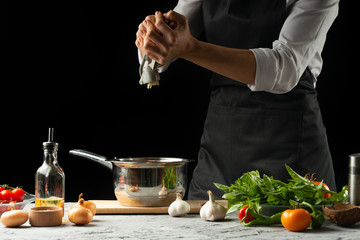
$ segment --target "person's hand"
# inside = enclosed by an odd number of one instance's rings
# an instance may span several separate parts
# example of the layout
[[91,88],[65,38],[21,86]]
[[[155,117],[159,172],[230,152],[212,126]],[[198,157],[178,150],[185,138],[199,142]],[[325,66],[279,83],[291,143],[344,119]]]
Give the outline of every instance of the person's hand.
[[144,20],[144,21],[139,24],[137,33],[136,34],[136,39],[135,44],[140,51],[143,58],[144,54],[144,40],[146,36],[147,32],[147,30],[146,26],[148,23],[149,22],[153,24],[154,26],[155,22],[155,15],[148,15]]
[[[186,17],[171,10],[163,15],[157,11],[155,15],[148,16],[139,26],[139,29],[137,35],[136,45],[140,50],[142,54],[145,54],[154,60],[161,64],[165,64],[175,58],[184,56],[191,51],[194,44],[194,39],[191,35]],[[169,26],[164,20],[164,18],[169,21]]]

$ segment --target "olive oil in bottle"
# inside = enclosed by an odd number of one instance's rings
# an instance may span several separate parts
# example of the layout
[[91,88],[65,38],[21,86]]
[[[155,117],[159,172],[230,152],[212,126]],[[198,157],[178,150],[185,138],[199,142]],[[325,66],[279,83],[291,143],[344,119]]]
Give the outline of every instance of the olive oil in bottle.
[[58,143],[53,142],[53,137],[54,129],[50,127],[48,141],[43,143],[43,149],[44,153],[43,158],[43,163],[37,171],[35,175],[35,206],[57,206],[62,207],[64,215],[64,206],[65,184],[65,176],[64,172],[60,166],[59,166],[57,157]]
[[51,197],[49,198],[36,198],[35,202],[35,206],[55,206],[62,207],[64,210],[64,198]]

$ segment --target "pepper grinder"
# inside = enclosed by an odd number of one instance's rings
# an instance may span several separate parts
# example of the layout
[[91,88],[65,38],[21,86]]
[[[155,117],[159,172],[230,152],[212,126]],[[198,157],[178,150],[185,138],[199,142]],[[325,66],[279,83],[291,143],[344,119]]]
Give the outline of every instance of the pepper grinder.
[[348,178],[349,196],[349,200],[350,204],[356,205],[360,205],[360,153],[355,153],[357,154],[351,154],[349,157],[349,173]]

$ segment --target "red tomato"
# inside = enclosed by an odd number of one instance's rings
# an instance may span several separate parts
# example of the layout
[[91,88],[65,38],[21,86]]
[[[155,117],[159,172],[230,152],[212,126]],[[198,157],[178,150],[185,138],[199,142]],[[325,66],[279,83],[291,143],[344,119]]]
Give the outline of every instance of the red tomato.
[[0,187],[0,192],[4,190],[6,189],[4,187]]
[[307,229],[310,225],[312,220],[310,214],[307,210],[303,209],[288,209],[283,212],[281,216],[281,222],[284,227],[290,231],[301,231]]
[[0,200],[5,201],[10,201],[11,199],[11,192],[8,190],[4,190],[0,192]]
[[[257,218],[251,217],[251,216],[249,212],[246,213],[247,208],[248,208],[248,205],[247,205],[243,207],[239,210],[238,216],[240,221],[242,221],[242,220],[246,223],[250,222],[256,219]],[[245,213],[246,214],[246,218],[245,215]]]
[[22,202],[23,200],[24,194],[25,194],[23,189],[19,188],[14,188],[16,189],[11,190],[11,199],[14,201],[18,202]]
[[[328,198],[332,195],[330,193],[324,193],[324,198]],[[322,184],[325,189],[330,191],[329,187],[324,183],[322,183]],[[318,185],[322,182],[319,181],[314,181],[314,184]]]

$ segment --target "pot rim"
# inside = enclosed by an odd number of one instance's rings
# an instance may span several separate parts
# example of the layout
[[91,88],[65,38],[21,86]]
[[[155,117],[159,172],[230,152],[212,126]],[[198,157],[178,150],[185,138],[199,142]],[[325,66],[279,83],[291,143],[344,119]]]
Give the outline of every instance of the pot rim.
[[182,166],[193,161],[193,160],[186,159],[182,158],[166,157],[133,157],[135,158],[130,157],[128,158],[117,158],[109,160],[107,160],[120,167],[134,167],[132,168],[141,167],[161,167],[178,166]]

